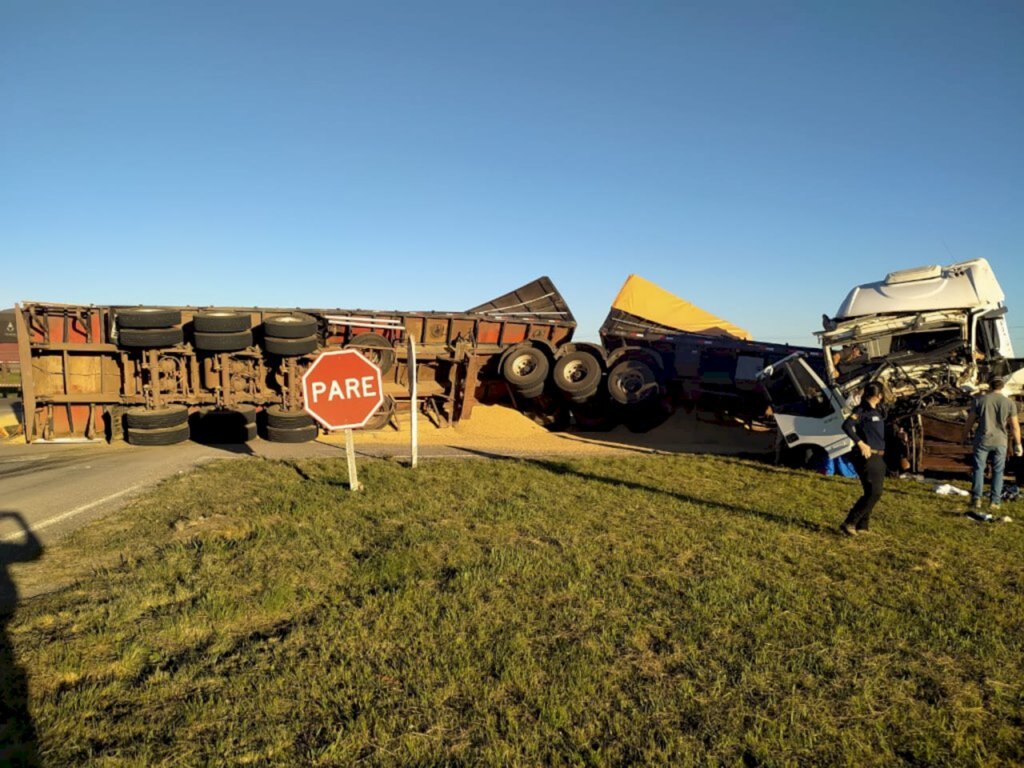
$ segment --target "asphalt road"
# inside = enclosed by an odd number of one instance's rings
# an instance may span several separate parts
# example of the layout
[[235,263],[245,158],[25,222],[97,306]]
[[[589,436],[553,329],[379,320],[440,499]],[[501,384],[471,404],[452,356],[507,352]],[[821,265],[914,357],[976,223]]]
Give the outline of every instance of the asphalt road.
[[254,440],[246,445],[207,446],[192,442],[157,448],[134,447],[123,443],[99,444],[0,445],[0,543],[20,539],[22,526],[29,527],[44,546],[94,519],[122,508],[132,497],[168,477],[215,460],[264,456],[271,458],[344,456],[339,446],[316,442],[292,446]]

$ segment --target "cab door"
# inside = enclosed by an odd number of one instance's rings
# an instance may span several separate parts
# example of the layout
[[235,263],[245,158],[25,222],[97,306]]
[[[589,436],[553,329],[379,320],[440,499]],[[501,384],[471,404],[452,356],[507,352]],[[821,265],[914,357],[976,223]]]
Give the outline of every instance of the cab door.
[[787,357],[764,369],[762,376],[772,406],[773,416],[783,441],[791,448],[803,445],[820,447],[831,459],[849,452],[854,444],[841,429],[848,410],[845,398],[836,390],[826,385],[808,364],[801,352]]

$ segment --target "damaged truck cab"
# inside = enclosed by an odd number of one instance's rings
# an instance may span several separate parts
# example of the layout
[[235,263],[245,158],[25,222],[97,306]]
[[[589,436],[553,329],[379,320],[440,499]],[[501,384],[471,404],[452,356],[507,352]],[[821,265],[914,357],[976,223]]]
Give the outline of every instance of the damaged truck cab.
[[884,280],[854,287],[832,318],[823,318],[824,329],[816,333],[824,348],[825,382],[796,354],[765,369],[764,374],[780,436],[780,445],[803,455],[835,458],[853,447],[840,428],[868,381],[882,384],[889,413],[886,458],[891,470],[956,469],[965,467],[970,457],[962,441],[964,420],[971,397],[986,390],[991,376],[1006,378],[1005,395],[1019,399],[1024,385],[1024,360],[1015,358],[1006,317],[1005,296],[987,260],[977,259],[944,267],[928,266],[889,273]]

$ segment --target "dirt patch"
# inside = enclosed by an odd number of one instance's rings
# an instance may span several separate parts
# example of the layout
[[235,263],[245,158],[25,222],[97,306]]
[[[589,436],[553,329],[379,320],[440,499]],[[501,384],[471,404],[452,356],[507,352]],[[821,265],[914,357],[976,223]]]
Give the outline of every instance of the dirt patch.
[[199,537],[211,537],[229,540],[238,540],[243,538],[251,532],[251,526],[245,521],[221,514],[216,514],[209,516],[200,516],[196,518],[181,517],[172,524],[172,541],[186,541]]

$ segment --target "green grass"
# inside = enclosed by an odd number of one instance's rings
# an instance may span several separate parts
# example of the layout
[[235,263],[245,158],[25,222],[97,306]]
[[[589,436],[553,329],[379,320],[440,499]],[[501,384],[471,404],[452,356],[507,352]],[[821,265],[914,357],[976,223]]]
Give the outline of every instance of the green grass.
[[890,481],[870,538],[842,539],[833,530],[860,487],[854,482],[725,458],[681,456],[561,461],[436,461],[413,471],[389,462],[364,463],[365,494],[349,494],[343,462],[226,461],[169,481],[119,516],[85,530],[34,567],[62,574],[81,567],[81,552],[100,565],[62,591],[24,603],[8,629],[15,654],[27,673],[40,751],[47,764],[119,766],[220,765],[738,765],[1007,765],[1024,763],[1024,536],[1019,525],[976,525],[955,514],[959,506],[911,482]]

